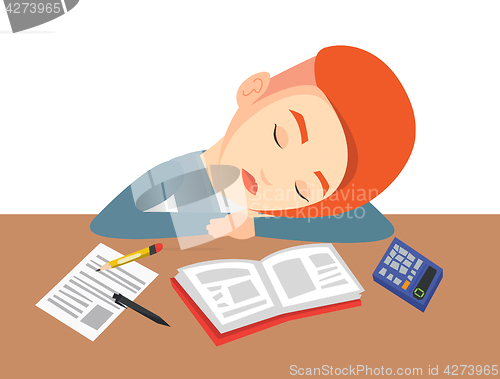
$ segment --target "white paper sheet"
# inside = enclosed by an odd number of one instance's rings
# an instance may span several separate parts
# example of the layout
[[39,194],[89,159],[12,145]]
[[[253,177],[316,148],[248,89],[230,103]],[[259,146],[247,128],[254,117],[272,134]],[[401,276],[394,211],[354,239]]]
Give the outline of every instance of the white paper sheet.
[[205,301],[222,325],[229,323],[273,307],[273,302],[255,266],[256,262],[230,261],[214,261],[197,265],[197,264],[186,267],[179,270],[185,273],[195,288]]
[[287,307],[318,300],[348,294],[356,294],[357,299],[364,290],[336,250],[331,244],[310,244],[284,250],[271,255],[262,260],[263,265],[274,288],[283,306]]
[[158,274],[136,262],[132,262],[116,268],[96,273],[96,269],[107,262],[124,256],[103,244],[99,244],[45,296],[35,305],[40,308],[92,341],[96,339],[114,320],[125,308],[115,303],[112,297],[115,291],[132,300],[133,300],[155,279]]

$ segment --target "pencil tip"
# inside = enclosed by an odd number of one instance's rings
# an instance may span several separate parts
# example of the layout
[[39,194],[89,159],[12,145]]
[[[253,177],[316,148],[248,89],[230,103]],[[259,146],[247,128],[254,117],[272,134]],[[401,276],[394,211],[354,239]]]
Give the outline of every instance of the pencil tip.
[[96,272],[100,271],[100,269],[97,269]]

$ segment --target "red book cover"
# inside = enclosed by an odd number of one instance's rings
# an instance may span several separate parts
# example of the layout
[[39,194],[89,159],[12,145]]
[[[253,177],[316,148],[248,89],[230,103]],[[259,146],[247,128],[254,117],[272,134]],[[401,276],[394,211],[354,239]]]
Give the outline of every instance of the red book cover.
[[246,326],[224,333],[220,333],[217,329],[205,315],[202,311],[177,281],[175,278],[171,278],[171,284],[174,289],[187,306],[197,320],[212,340],[216,346],[221,345],[268,328],[288,321],[311,316],[359,306],[361,305],[361,300],[359,299],[341,303],[323,306],[284,314],[280,315]]

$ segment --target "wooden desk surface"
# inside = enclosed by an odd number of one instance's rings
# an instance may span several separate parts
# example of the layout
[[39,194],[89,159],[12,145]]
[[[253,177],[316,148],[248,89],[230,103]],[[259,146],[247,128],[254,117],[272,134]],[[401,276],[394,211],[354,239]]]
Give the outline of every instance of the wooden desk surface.
[[[179,250],[175,240],[142,240],[136,241],[107,239],[94,235],[89,229],[92,215],[0,215],[0,249],[2,253],[2,282],[0,378],[101,378],[116,376],[123,378],[276,378],[293,376],[292,364],[301,369],[328,366],[339,369],[362,365],[372,369],[391,368],[395,374],[397,368],[422,368],[425,377],[429,367],[439,366],[440,377],[447,365],[499,365],[500,309],[498,284],[500,261],[498,238],[500,215],[388,215],[396,230],[395,236],[440,265],[444,271],[444,278],[424,314],[372,281],[372,272],[392,239],[362,244],[334,244],[337,249],[365,289],[361,307],[288,322],[221,346],[216,347],[171,287],[169,279],[177,274],[177,268],[200,261],[229,258],[261,259],[275,251],[304,243],[292,241],[258,238],[242,241],[226,238],[184,251]],[[126,254],[157,242],[164,243],[164,252],[140,262],[160,274],[139,297],[138,302],[156,312],[173,326],[168,328],[157,325],[132,312],[124,312],[93,343],[34,305],[100,242]]]

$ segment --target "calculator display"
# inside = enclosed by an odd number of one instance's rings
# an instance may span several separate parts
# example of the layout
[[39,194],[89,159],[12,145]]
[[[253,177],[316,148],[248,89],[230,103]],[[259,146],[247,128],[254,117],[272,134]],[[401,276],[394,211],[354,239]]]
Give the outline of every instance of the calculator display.
[[422,300],[425,296],[426,292],[431,284],[435,276],[437,271],[433,267],[429,266],[420,280],[417,285],[414,291],[413,292],[413,296],[419,300]]

